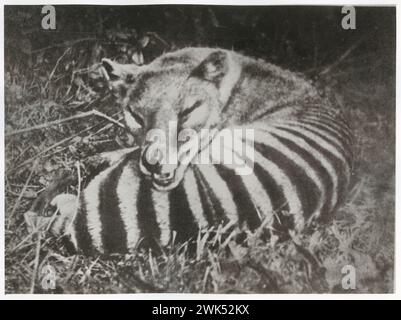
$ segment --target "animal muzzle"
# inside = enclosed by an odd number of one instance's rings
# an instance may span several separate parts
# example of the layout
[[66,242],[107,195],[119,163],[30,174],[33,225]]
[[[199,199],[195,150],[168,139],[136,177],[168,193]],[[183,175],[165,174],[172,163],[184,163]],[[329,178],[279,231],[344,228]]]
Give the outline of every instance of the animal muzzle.
[[150,146],[148,146],[143,149],[141,157],[140,166],[142,173],[146,175],[146,176],[150,176],[154,187],[159,190],[169,190],[175,187],[177,175],[176,176],[177,163],[168,163],[168,159],[166,159],[165,154],[162,149],[153,148]]
[[206,133],[202,132],[183,144],[179,145],[176,155],[172,152],[172,155],[168,154],[167,149],[160,148],[158,144],[150,144],[142,148],[140,167],[143,174],[151,177],[154,187],[159,190],[170,190],[176,187],[183,178],[188,165],[194,160],[197,154],[207,146],[219,131],[213,129],[210,134],[206,129]]

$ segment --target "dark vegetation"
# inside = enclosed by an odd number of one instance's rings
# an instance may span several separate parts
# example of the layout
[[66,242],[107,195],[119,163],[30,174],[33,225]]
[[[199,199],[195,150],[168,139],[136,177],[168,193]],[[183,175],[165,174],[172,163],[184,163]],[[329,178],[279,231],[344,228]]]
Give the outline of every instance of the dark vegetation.
[[[391,292],[393,288],[394,242],[394,211],[395,85],[395,8],[357,8],[357,30],[342,30],[341,25],[341,7],[262,7],[154,6],[125,7],[57,6],[57,30],[41,30],[41,7],[5,6],[5,239],[6,293],[68,293],[171,292],[261,293],[270,292]],[[164,52],[186,46],[207,46],[228,48],[263,59],[303,74],[310,79],[343,110],[353,125],[357,139],[355,150],[356,162],[353,186],[347,200],[330,223],[310,233],[293,235],[294,239],[283,242],[263,241],[256,235],[249,235],[242,246],[233,241],[210,247],[199,239],[196,257],[189,256],[184,246],[178,245],[160,256],[145,252],[109,257],[66,256],[58,241],[36,233],[29,233],[22,215],[56,174],[66,170],[74,177],[79,166],[84,188],[87,175],[96,167],[88,159],[100,151],[113,150],[125,146],[128,140],[123,130],[104,118],[88,116],[54,125],[48,123],[96,109],[118,120],[122,117],[109,94],[97,68],[101,58],[108,57],[126,63],[143,60],[147,63]],[[348,263],[356,267],[357,290],[342,291],[341,286],[341,268]],[[40,271],[46,265],[52,265],[58,274],[56,290],[45,291],[41,285],[43,275]],[[66,191],[76,194],[78,184],[75,180]],[[43,127],[18,134],[17,130],[43,125]],[[313,265],[316,258],[324,268],[317,272]],[[308,252],[313,252],[314,259],[308,256]]]

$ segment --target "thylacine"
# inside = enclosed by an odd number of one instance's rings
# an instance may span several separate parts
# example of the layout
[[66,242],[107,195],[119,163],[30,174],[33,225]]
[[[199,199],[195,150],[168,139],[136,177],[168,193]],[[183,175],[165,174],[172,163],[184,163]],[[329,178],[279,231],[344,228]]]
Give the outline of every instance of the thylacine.
[[[116,98],[117,104],[122,108],[127,129],[135,136],[139,148],[123,155],[108,168],[95,177],[81,193],[78,208],[60,216],[53,231],[67,234],[76,248],[87,254],[121,252],[134,248],[142,238],[168,245],[174,230],[176,241],[183,241],[196,236],[199,230],[224,222],[228,222],[254,229],[264,220],[271,229],[284,231],[303,228],[310,220],[330,218],[346,192],[351,174],[352,152],[352,135],[346,122],[340,112],[319,96],[312,85],[300,77],[273,65],[226,50],[207,48],[187,48],[161,56],[146,66],[120,65],[107,59],[103,60],[105,75]],[[247,164],[247,157],[237,152],[239,146],[243,149],[252,151],[252,172],[240,176],[232,163],[219,163],[199,164],[182,160],[181,155],[187,155],[188,146],[195,140],[177,142],[178,162],[170,163],[161,162],[158,144],[146,137],[149,131],[156,129],[170,139],[169,123],[176,123],[178,132],[189,129],[198,134],[198,153],[206,152],[207,146],[214,143],[219,135],[201,135],[202,129],[215,129],[218,133],[225,129],[253,129],[252,141],[244,136],[235,138],[232,145],[224,144],[223,148]]]

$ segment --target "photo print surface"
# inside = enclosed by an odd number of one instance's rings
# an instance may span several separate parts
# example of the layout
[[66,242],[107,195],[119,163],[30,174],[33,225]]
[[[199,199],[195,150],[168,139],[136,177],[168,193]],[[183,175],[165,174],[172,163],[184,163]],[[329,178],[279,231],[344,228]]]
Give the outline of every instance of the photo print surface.
[[394,277],[395,179],[395,7],[287,6],[217,6],[195,5],[113,6],[62,5],[52,6],[4,6],[5,154],[5,293],[57,293],[61,294],[150,293],[392,293]]

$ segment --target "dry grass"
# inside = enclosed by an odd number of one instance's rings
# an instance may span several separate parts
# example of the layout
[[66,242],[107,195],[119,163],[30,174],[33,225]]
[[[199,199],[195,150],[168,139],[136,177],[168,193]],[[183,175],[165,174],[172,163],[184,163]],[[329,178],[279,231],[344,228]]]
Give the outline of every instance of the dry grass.
[[[381,76],[380,63],[374,68],[369,63],[351,64],[343,63],[317,82],[325,90],[330,87],[329,93],[349,116],[354,127],[357,139],[356,149],[357,161],[353,185],[346,202],[339,210],[332,222],[313,231],[294,235],[294,240],[278,242],[271,239],[268,243],[256,235],[248,235],[243,244],[221,240],[220,236],[215,237],[215,245],[205,244],[199,237],[195,255],[189,255],[187,246],[178,244],[158,255],[151,252],[137,252],[109,257],[67,256],[60,242],[45,235],[41,238],[36,234],[29,235],[22,216],[39,192],[44,189],[53,175],[60,170],[67,170],[76,175],[75,162],[80,159],[83,182],[93,167],[84,160],[99,151],[115,149],[124,145],[124,137],[117,127],[102,119],[91,117],[77,119],[45,128],[6,137],[5,151],[6,155],[5,189],[6,209],[5,251],[6,265],[6,293],[13,293],[116,293],[159,292],[238,293],[265,293],[272,292],[289,293],[332,292],[391,292],[393,288],[394,242],[394,124],[394,89],[390,79]],[[12,131],[53,121],[96,109],[117,119],[119,115],[105,91],[92,89],[91,68],[66,74],[56,65],[48,65],[48,77],[30,76],[17,67],[6,74],[6,134]],[[341,268],[348,263],[356,267],[357,290],[344,291],[341,287]],[[56,290],[45,291],[41,284],[43,279],[42,268],[49,264],[57,271]],[[306,252],[312,252],[325,269],[317,269]],[[56,56],[55,61],[68,60],[71,52],[67,51],[61,58]],[[76,193],[77,183],[67,191]]]

